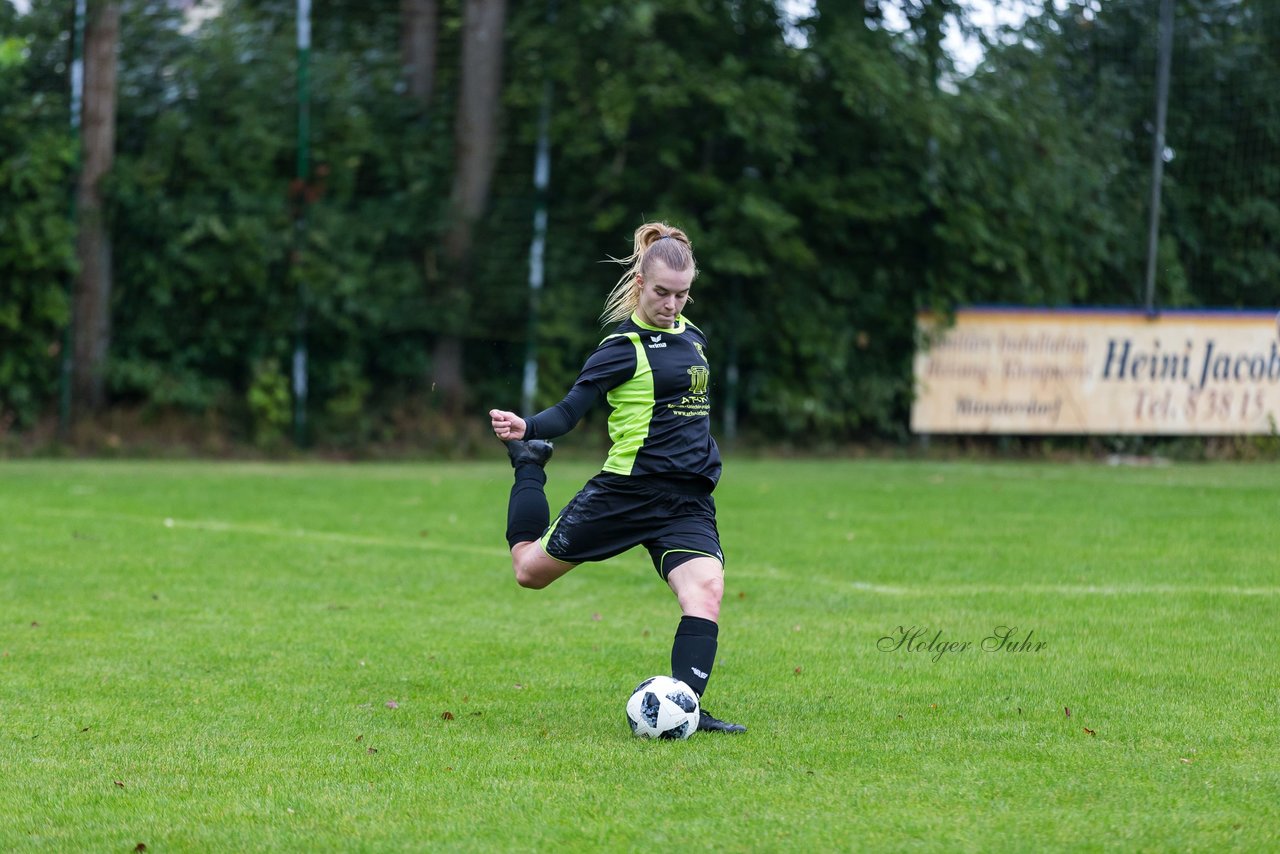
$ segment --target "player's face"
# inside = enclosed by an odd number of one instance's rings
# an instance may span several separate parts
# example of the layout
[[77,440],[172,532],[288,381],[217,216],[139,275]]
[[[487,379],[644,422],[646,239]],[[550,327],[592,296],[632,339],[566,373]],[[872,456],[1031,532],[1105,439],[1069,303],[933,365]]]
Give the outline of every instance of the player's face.
[[640,287],[637,312],[641,320],[652,327],[671,328],[687,301],[692,281],[696,271],[694,267],[681,271],[674,271],[658,260],[654,260],[647,274],[639,274],[636,279]]

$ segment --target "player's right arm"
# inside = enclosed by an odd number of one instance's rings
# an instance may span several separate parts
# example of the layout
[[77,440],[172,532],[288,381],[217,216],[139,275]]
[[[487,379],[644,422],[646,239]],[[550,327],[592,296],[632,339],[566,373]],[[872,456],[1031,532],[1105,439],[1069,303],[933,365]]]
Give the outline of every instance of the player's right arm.
[[552,439],[570,432],[599,398],[599,390],[592,382],[578,383],[562,401],[538,414],[525,419],[512,412],[495,409],[490,411],[491,423],[496,436],[503,441],[531,439]]
[[635,350],[629,339],[624,336],[610,336],[601,343],[588,359],[572,389],[560,402],[537,414],[523,419],[513,413],[500,410],[492,410],[490,414],[495,434],[505,441],[524,439],[552,439],[570,432],[594,405],[612,389],[634,376],[636,364]]
[[512,412],[494,409],[489,412],[493,431],[498,438],[503,441],[519,440],[524,438],[526,430],[526,421]]

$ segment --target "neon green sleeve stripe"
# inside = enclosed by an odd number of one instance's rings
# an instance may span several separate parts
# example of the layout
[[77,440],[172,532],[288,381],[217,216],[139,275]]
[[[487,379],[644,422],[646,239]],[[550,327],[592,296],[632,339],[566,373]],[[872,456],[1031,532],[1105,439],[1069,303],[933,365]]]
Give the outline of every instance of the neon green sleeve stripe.
[[603,467],[604,471],[630,476],[634,467],[636,457],[648,434],[655,404],[653,373],[639,333],[626,333],[636,350],[636,367],[633,377],[608,393],[607,400],[613,410],[609,419],[609,433],[613,444],[608,458]]

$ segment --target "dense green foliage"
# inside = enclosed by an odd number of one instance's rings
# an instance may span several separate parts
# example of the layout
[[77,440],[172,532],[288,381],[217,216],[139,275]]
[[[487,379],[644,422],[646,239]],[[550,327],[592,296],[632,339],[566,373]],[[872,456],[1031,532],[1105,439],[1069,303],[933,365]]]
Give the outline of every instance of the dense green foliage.
[[[727,563],[719,649],[705,705],[750,728],[740,737],[700,733],[683,742],[643,742],[629,735],[622,708],[634,684],[666,669],[679,609],[642,550],[577,569],[542,592],[517,588],[502,533],[511,472],[506,462],[372,465],[8,461],[0,494],[0,751],[0,851],[186,852],[632,852],[666,848],[732,852],[1275,851],[1280,844],[1280,727],[1274,725],[1280,664],[1251,629],[1274,624],[1280,583],[1274,536],[1280,469],[1275,464],[1135,467],[731,460],[716,498]],[[594,468],[557,457],[548,469],[553,507],[566,500]],[[1012,651],[978,647],[1001,626],[1016,627]],[[907,647],[897,627],[927,630]]]
[[74,151],[67,132],[66,97],[53,94],[38,77],[37,66],[27,61],[27,42],[8,34],[13,29],[13,11],[4,3],[0,7],[0,435],[15,422],[19,428],[27,426],[54,396],[62,346],[62,332],[68,320],[67,292],[73,263],[74,230],[69,215],[71,203],[69,184]]
[[[117,271],[108,385],[116,405],[219,413],[246,438],[278,431],[278,407],[262,408],[262,377],[288,376],[297,327],[306,323],[313,438],[334,445],[413,435],[436,404],[429,381],[433,343],[444,331],[462,332],[473,406],[516,406],[526,340],[527,264],[535,203],[532,176],[538,116],[546,83],[552,84],[550,224],[539,334],[540,404],[557,400],[601,333],[595,317],[618,270],[600,261],[629,251],[631,229],[649,217],[681,224],[693,237],[702,269],[689,315],[712,336],[718,397],[749,434],[775,439],[901,436],[909,400],[915,311],[971,303],[1136,305],[1142,301],[1154,94],[1156,0],[1056,4],[1012,30],[986,34],[983,63],[961,74],[941,46],[945,26],[964,23],[965,6],[950,0],[819,2],[812,20],[785,22],[772,0],[512,2],[507,21],[501,152],[470,289],[461,302],[441,288],[439,242],[446,227],[462,2],[442,2],[435,97],[425,105],[404,96],[396,4],[327,3],[313,12],[311,174],[297,182],[293,2],[234,0],[194,30],[166,3],[124,0],[117,163],[107,191]],[[1263,0],[1178,0],[1158,292],[1161,306],[1266,307],[1280,301],[1280,11]],[[0,1],[0,172],[5,188],[0,215],[0,410],[24,424],[53,407],[72,233],[66,223],[72,148],[66,133],[67,16],[58,4],[38,3],[24,16]],[[898,6],[906,28],[887,26],[886,6]]]

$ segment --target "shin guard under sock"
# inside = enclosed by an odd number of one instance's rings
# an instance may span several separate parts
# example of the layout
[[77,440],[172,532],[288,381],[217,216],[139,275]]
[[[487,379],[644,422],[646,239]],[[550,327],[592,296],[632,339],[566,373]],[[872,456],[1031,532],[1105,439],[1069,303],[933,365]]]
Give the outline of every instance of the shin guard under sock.
[[545,494],[546,473],[541,466],[530,463],[519,466],[515,471],[515,482],[510,493],[506,536],[510,548],[517,543],[538,540],[549,525],[549,507]]
[[705,692],[717,651],[718,625],[714,621],[699,617],[683,616],[677,629],[671,652],[671,666],[673,678],[686,682],[700,696]]

